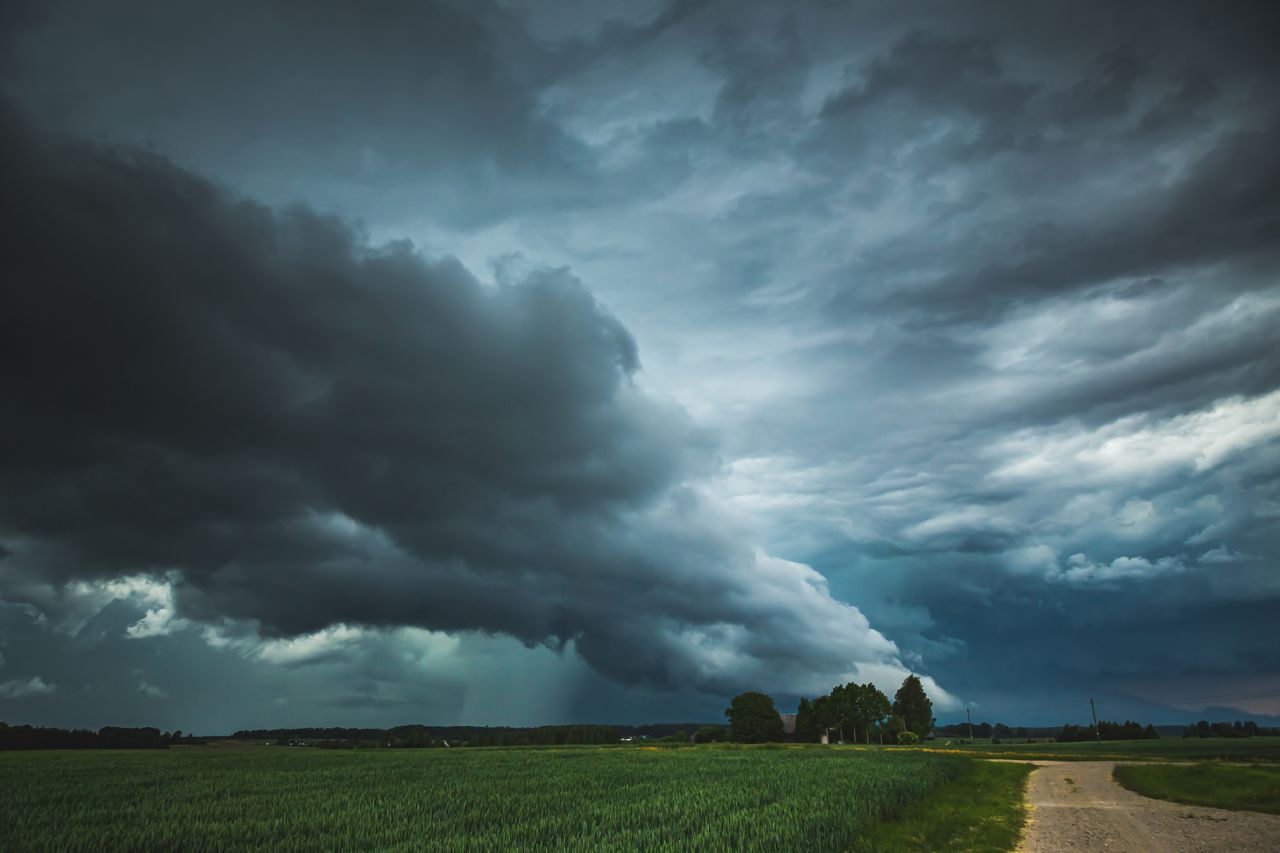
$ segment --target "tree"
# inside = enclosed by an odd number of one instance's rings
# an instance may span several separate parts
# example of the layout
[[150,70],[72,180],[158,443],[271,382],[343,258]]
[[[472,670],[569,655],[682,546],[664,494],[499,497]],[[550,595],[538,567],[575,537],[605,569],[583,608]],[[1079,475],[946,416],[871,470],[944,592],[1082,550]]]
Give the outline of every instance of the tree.
[[694,733],[694,739],[695,743],[713,743],[722,742],[728,739],[729,731],[723,727],[719,726],[702,726]]
[[901,735],[908,730],[906,722],[901,716],[893,715],[888,721],[886,728],[886,732],[891,743],[897,743]]
[[918,677],[912,674],[905,679],[895,695],[892,710],[893,715],[902,717],[908,730],[914,732],[921,740],[928,734],[932,726],[932,703],[928,698]]
[[831,729],[837,725],[837,719],[831,696],[822,696],[814,700],[811,707],[815,722],[819,731],[819,741],[823,733],[830,737]]
[[748,743],[778,742],[783,740],[784,733],[782,720],[775,707],[772,698],[759,692],[748,692],[739,695],[732,700],[730,708],[726,709],[725,715],[730,721],[732,741]]
[[830,706],[838,733],[838,739],[843,743],[846,739],[846,729],[852,728],[852,739],[856,741],[856,724],[853,720],[854,708],[854,698],[850,691],[858,685],[851,683],[847,685],[838,685],[832,689],[830,696]]
[[797,711],[795,730],[796,741],[803,743],[814,743],[819,742],[820,738],[819,726],[812,707],[807,698],[801,698]]
[[869,681],[866,685],[853,685],[857,690],[854,705],[854,719],[864,734],[864,738],[869,744],[871,728],[880,726],[891,713],[891,706],[887,696]]
[[860,738],[869,743],[872,729],[877,726],[891,713],[888,699],[873,683],[861,684],[851,682],[845,685],[835,687],[828,698],[835,725],[839,729],[841,741],[857,742]]

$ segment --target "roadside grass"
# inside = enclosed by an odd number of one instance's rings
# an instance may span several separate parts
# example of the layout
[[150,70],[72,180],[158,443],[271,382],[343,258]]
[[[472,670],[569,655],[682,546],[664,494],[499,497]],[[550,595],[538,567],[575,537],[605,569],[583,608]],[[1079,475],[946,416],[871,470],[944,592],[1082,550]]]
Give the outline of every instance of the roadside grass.
[[1215,763],[1202,763],[1193,765],[1117,765],[1113,774],[1116,781],[1124,787],[1144,796],[1192,805],[1280,814],[1280,767],[1238,766]]
[[1152,740],[1057,743],[1053,742],[993,744],[989,742],[965,743],[936,742],[923,748],[927,751],[959,754],[977,757],[1016,759],[1147,761],[1171,760],[1176,761],[1280,762],[1280,737],[1265,736],[1239,739],[1207,738],[1166,738]]
[[923,802],[908,807],[895,818],[877,824],[857,840],[850,849],[862,853],[893,851],[969,851],[987,853],[1005,853],[1016,848],[1026,818],[1025,791],[1027,780],[1035,766],[1024,764],[972,761],[960,776],[939,786]]

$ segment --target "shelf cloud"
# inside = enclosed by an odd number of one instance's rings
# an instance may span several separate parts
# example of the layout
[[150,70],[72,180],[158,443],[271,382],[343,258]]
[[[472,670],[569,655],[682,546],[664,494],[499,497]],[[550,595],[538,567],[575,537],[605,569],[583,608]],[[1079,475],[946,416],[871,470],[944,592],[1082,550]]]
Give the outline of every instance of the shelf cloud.
[[716,471],[715,441],[676,404],[636,385],[639,357],[633,336],[569,273],[553,270],[485,287],[454,259],[427,260],[406,243],[372,246],[345,222],[300,208],[274,211],[140,151],[40,137],[9,110],[3,136],[10,281],[0,304],[7,442],[0,458],[0,499],[9,595],[52,587],[72,598],[133,599],[146,613],[126,630],[133,639],[163,635],[186,623],[250,622],[268,641],[260,658],[283,663],[311,656],[307,646],[352,639],[355,626],[505,634],[525,643],[573,647],[599,674],[626,683],[727,692],[763,679],[797,690],[813,690],[866,664],[904,671],[894,647],[854,607],[832,599],[821,574],[747,545],[746,532],[701,483]]

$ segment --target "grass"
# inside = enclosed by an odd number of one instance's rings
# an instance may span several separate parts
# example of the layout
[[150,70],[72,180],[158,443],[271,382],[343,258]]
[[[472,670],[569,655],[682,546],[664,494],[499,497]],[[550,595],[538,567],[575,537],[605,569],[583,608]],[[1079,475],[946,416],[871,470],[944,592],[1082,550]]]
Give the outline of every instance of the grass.
[[[296,850],[317,848],[416,850],[478,850],[548,848],[571,850],[845,850],[880,830],[881,821],[901,815],[902,848],[862,845],[861,849],[911,849],[912,827],[939,804],[947,811],[928,819],[935,832],[958,812],[965,791],[988,776],[962,758],[912,750],[860,751],[837,749],[492,749],[335,751],[246,746],[238,749],[182,748],[153,752],[73,751],[0,753],[0,849]],[[974,833],[979,839],[995,832],[994,824]]]
[[934,751],[985,757],[1021,759],[1094,760],[1116,760],[1123,761],[1146,760],[1269,762],[1280,762],[1280,736],[1234,739],[1212,738],[1163,738],[1155,740],[1085,742],[1066,743],[1040,742],[1030,744],[1005,742],[998,744],[979,742],[971,744],[952,743],[948,745],[945,739],[935,741],[924,748]]
[[1114,772],[1114,779],[1127,789],[1148,797],[1195,805],[1280,814],[1280,767],[1238,766],[1202,763],[1191,765],[1118,765]]
[[897,819],[880,823],[858,839],[851,849],[857,851],[969,851],[987,853],[1001,853],[1015,848],[1026,817],[1024,790],[1033,765],[983,762],[971,762],[957,778],[940,786],[921,804],[907,807]]

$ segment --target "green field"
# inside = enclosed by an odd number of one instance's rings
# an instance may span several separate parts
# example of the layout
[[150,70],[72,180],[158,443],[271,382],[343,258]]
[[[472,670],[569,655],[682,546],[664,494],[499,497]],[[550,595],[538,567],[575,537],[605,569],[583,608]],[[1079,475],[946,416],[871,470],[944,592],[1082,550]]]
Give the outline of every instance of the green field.
[[1034,765],[970,761],[959,777],[940,786],[929,794],[924,802],[908,807],[894,819],[873,825],[850,848],[857,853],[884,853],[888,851],[969,851],[973,853],[1001,853],[1015,849],[1026,815],[1024,792]]
[[962,758],[911,751],[874,752],[832,749],[496,749],[336,751],[263,747],[194,747],[157,751],[76,751],[0,753],[0,850],[312,848],[467,850],[542,847],[583,850],[648,849],[844,850],[875,830],[884,818],[925,809],[933,791],[950,790],[973,764]]
[[1188,804],[1236,810],[1247,810],[1280,814],[1280,767],[1238,766],[1206,763],[1191,765],[1119,765],[1114,772],[1115,780],[1128,789],[1145,796]]
[[1144,760],[1280,762],[1280,737],[1254,737],[1235,739],[1211,738],[1166,738],[1151,740],[1058,743],[1040,742],[1030,744],[1005,742],[998,744],[982,741],[966,744],[940,739],[929,744],[926,749],[943,753],[953,753],[983,757],[1073,760]]

